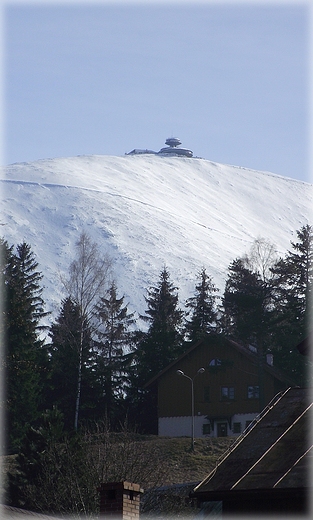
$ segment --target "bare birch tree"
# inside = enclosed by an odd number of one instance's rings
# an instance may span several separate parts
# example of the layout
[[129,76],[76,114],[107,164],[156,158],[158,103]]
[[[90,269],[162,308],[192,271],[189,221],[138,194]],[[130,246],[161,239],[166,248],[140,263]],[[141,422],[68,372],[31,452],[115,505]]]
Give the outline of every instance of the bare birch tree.
[[82,370],[83,348],[84,328],[90,321],[96,304],[100,297],[104,294],[107,289],[111,273],[112,261],[109,256],[100,252],[97,243],[93,242],[87,233],[84,230],[76,243],[76,259],[70,264],[69,271],[69,277],[64,283],[66,289],[71,299],[80,307],[80,325],[79,358],[75,412],[74,427],[77,431],[81,391]]
[[272,276],[271,268],[273,267],[278,258],[277,252],[275,246],[264,238],[258,237],[253,243],[248,254],[244,255],[242,259],[245,266],[252,271],[259,274],[263,282],[269,280]]

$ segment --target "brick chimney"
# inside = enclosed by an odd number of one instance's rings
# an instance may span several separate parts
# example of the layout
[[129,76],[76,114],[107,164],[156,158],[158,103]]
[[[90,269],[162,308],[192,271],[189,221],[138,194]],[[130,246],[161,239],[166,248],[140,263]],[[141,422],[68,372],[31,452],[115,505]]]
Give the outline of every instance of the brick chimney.
[[138,520],[140,512],[140,495],[143,491],[138,484],[134,484],[126,481],[121,482],[107,483],[102,483],[98,490],[100,493],[100,518],[106,518],[114,520]]

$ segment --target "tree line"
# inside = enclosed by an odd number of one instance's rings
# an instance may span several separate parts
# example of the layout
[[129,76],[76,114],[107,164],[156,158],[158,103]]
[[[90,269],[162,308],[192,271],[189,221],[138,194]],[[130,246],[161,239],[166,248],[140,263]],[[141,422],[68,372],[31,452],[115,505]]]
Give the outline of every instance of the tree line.
[[64,294],[57,317],[48,329],[42,325],[47,314],[43,298],[42,277],[35,255],[28,243],[9,245],[5,239],[0,240],[1,258],[0,278],[2,299],[1,335],[5,347],[2,357],[2,380],[4,384],[4,421],[8,451],[18,452],[28,434],[30,426],[37,427],[47,411],[62,416],[64,431],[74,432],[87,425],[95,425],[105,420],[116,430],[126,420],[136,425],[142,433],[156,433],[156,391],[146,387],[147,382],[194,343],[211,334],[221,334],[256,350],[262,363],[269,352],[273,354],[274,366],[284,371],[299,386],[309,385],[309,360],[299,354],[296,346],[307,334],[310,321],[312,285],[312,226],[306,225],[296,232],[297,239],[291,245],[284,257],[277,257],[274,246],[262,238],[255,240],[250,250],[243,256],[232,261],[228,268],[224,290],[221,294],[204,266],[196,276],[194,293],[185,303],[185,308],[181,308],[179,301],[179,290],[172,281],[168,268],[164,265],[154,286],[148,288],[145,296],[146,308],[144,315],[138,315],[130,309],[113,278],[112,259],[101,253],[98,247],[84,231],[76,242],[76,255],[63,282]]

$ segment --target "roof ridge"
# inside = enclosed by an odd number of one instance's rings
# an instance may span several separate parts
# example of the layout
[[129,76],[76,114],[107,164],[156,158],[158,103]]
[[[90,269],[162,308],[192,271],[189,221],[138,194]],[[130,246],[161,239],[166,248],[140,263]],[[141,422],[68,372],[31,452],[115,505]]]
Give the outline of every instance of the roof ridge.
[[270,445],[270,446],[253,465],[249,467],[248,471],[243,475],[232,485],[231,490],[235,488],[254,468],[277,444],[293,427],[307,412],[313,405],[313,403],[310,403],[310,405],[306,407],[306,408],[290,425],[286,430],[284,430],[282,434],[278,437],[274,443]]
[[[210,480],[216,472],[218,467],[234,450],[244,439],[252,429],[256,427],[256,426],[265,415],[276,405],[279,400],[283,398],[286,393],[291,390],[292,387],[288,387],[286,390],[282,390],[276,394],[268,404],[253,420],[242,433],[228,448],[215,462],[215,468],[211,472],[206,479],[199,484],[199,486]],[[194,489],[196,490],[198,486]]]

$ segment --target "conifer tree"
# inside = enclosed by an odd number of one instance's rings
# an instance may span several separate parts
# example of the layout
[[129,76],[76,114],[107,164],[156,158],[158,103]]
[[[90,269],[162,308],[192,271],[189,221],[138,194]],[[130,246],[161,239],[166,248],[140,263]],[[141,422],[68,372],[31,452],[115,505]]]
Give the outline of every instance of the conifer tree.
[[[60,312],[56,320],[52,325],[50,330],[51,342],[49,350],[50,388],[47,399],[47,406],[56,406],[64,416],[64,424],[67,431],[73,430],[75,414],[75,406],[77,394],[77,377],[79,365],[82,320],[79,306],[69,297],[62,301]],[[96,354],[94,350],[90,327],[86,319],[83,323],[82,354],[82,391],[80,407],[81,411],[81,419],[97,418],[97,405],[99,400],[100,388],[97,382],[96,369]]]
[[146,311],[146,315],[140,317],[149,324],[148,330],[143,336],[139,348],[140,363],[144,378],[147,380],[161,370],[177,357],[182,352],[183,334],[182,329],[184,312],[178,307],[178,295],[177,288],[172,284],[168,270],[165,266],[160,274],[159,282],[156,287],[151,287],[148,291],[148,295],[145,299],[148,307]]
[[292,309],[294,315],[294,319],[298,326],[297,335],[305,335],[305,331],[309,324],[311,316],[312,300],[313,266],[313,228],[307,224],[297,231],[298,242],[291,242],[292,250],[287,253],[286,257],[277,262],[273,270],[276,280],[275,280],[279,295],[279,301],[284,307],[288,307]]
[[223,302],[224,310],[222,320],[222,329],[225,334],[247,347],[254,347],[258,357],[259,399],[261,409],[266,405],[264,398],[264,366],[266,353],[272,349],[272,325],[274,311],[272,303],[272,285],[266,278],[262,279],[260,272],[251,270],[248,266],[247,257],[235,259],[230,265],[228,277],[226,281]]
[[[312,282],[313,278],[312,261],[313,257],[312,234],[312,226],[306,225],[297,231],[298,243],[291,242],[292,248],[285,257],[273,262],[274,257],[273,250],[269,245],[259,241],[258,246],[253,248],[254,255],[245,255],[242,259],[237,259],[231,264],[225,288],[224,299],[223,330],[238,341],[256,346],[260,358],[260,366],[264,359],[265,353],[269,351],[274,354],[274,366],[283,370],[296,384],[303,385],[308,383],[308,360],[300,356],[296,346],[309,333],[308,329],[312,315]],[[257,259],[254,252],[258,252]]]
[[226,281],[223,300],[224,312],[223,320],[224,324],[224,332],[236,340],[240,341],[248,346],[250,344],[255,345],[263,335],[269,316],[268,312],[269,308],[268,306],[270,295],[270,291],[266,284],[261,279],[258,273],[252,271],[246,267],[243,259],[237,258],[230,264],[228,277]]
[[299,342],[307,336],[312,328],[312,295],[313,273],[313,229],[311,225],[306,225],[297,231],[298,242],[291,242],[292,249],[287,252],[286,256],[278,261],[272,270],[274,277],[274,302],[278,315],[274,336],[275,348],[275,357],[280,365],[289,375],[293,376],[300,385],[308,384],[309,370],[309,361],[301,356],[296,347]]
[[118,409],[121,409],[121,403],[128,380],[127,372],[128,372],[127,364],[128,356],[130,349],[131,333],[130,328],[135,322],[134,313],[129,313],[127,305],[124,305],[124,296],[117,298],[117,286],[114,281],[109,288],[105,296],[101,297],[99,302],[95,307],[95,314],[98,323],[96,335],[98,339],[96,345],[98,352],[97,372],[101,382],[102,392],[104,395],[106,416],[112,423],[118,419]]
[[136,422],[142,430],[148,433],[157,433],[157,391],[155,386],[144,387],[149,380],[178,356],[183,351],[183,335],[182,331],[183,319],[183,312],[178,305],[178,295],[177,288],[172,284],[168,270],[165,266],[160,274],[159,281],[156,286],[149,289],[146,299],[147,307],[146,314],[140,317],[148,324],[148,331],[137,331],[134,336],[133,363],[131,369],[131,386],[127,395],[129,410],[129,416],[135,417]]
[[35,421],[42,404],[43,387],[47,361],[46,353],[39,335],[42,328],[41,320],[45,315],[41,284],[42,274],[37,270],[38,264],[29,245],[24,242],[16,246],[16,251],[2,240],[1,245],[2,252],[1,256],[2,262],[1,272],[3,295],[3,304],[2,325],[4,329],[5,351],[4,357],[5,373],[6,411],[5,423],[8,429],[8,441],[11,449],[17,448],[25,433],[26,424]]
[[185,326],[188,340],[194,342],[200,340],[208,334],[217,330],[217,314],[216,301],[217,297],[216,293],[218,290],[213,283],[211,279],[207,274],[205,268],[203,268],[198,275],[199,282],[195,288],[195,295],[187,300],[186,305],[187,309],[190,309],[191,317],[189,321],[187,320]]

